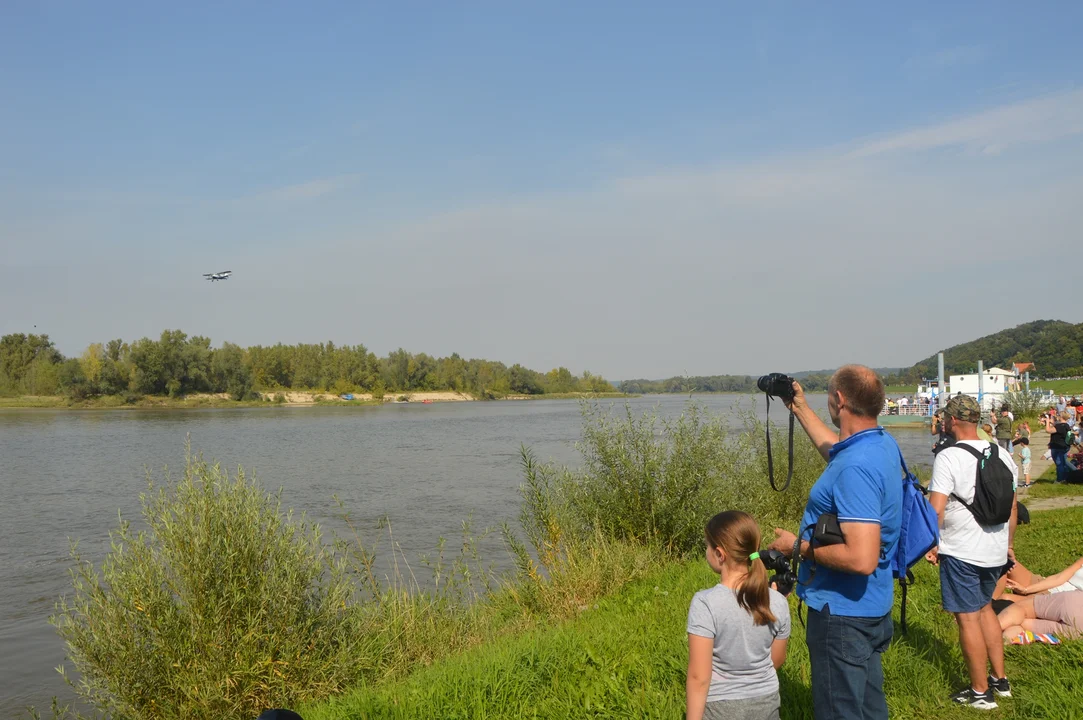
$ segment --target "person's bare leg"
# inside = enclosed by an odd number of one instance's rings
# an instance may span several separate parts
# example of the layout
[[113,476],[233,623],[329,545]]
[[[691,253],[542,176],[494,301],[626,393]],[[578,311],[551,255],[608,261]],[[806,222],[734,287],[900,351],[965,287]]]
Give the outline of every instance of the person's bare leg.
[[1006,608],[999,614],[998,619],[1001,628],[1005,628],[1017,625],[1021,625],[1023,620],[1028,618],[1032,619],[1036,618],[1033,605],[1034,601],[1034,596],[1019,596],[1011,606]]
[[961,649],[967,664],[971,685],[974,691],[980,694],[985,693],[988,689],[987,663],[988,657],[979,611],[970,613],[954,613],[959,627]]
[[1003,639],[1008,640],[1013,640],[1023,633],[1024,629],[1022,625],[1013,625],[1003,629],[1002,634]]
[[997,679],[1006,677],[1004,662],[1003,645],[1003,639],[1000,624],[991,604],[984,607],[979,613],[982,633],[993,676]]

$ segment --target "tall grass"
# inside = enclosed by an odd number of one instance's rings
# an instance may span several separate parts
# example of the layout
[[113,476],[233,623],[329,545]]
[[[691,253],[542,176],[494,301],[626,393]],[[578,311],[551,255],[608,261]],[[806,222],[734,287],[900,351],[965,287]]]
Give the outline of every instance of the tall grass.
[[[538,464],[528,450],[523,450],[524,487],[520,521],[540,558],[549,557],[568,544],[601,538],[627,544],[651,547],[674,557],[701,550],[706,521],[721,509],[739,507],[756,516],[766,528],[801,517],[807,492],[825,465],[816,450],[801,431],[795,441],[793,482],[788,492],[778,493],[769,488],[763,425],[746,413],[744,432],[733,433],[723,417],[712,416],[692,401],[677,418],[661,418],[652,410],[636,416],[628,406],[618,416],[597,403],[583,403],[582,468],[574,469]],[[772,428],[776,472],[785,472],[788,463],[784,431]]]

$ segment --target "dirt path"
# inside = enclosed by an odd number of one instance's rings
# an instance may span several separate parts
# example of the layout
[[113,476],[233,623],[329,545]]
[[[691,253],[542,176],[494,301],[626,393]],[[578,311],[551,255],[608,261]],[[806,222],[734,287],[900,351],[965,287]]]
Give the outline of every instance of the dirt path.
[[1033,431],[1030,438],[1031,460],[1031,471],[1030,476],[1032,482],[1036,480],[1054,463],[1050,460],[1046,460],[1041,457],[1046,452],[1049,441],[1049,435],[1045,430],[1040,431]]
[[[1030,512],[1058,509],[1072,507],[1083,506],[1083,496],[1062,496],[1060,497],[1048,497],[1025,502],[1026,507]],[[1025,501],[1025,495],[1020,498]]]

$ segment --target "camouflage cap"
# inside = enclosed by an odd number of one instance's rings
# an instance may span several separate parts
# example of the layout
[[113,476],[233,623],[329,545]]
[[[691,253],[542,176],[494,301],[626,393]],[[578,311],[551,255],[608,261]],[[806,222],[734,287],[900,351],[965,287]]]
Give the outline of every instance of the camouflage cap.
[[976,423],[980,422],[981,414],[981,410],[977,401],[972,397],[968,395],[958,395],[950,400],[943,409],[943,414],[951,416],[962,422],[972,423]]

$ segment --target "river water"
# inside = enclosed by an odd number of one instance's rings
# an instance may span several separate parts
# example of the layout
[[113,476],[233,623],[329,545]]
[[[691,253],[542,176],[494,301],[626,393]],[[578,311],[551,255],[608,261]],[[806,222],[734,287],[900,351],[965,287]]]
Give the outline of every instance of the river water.
[[[227,467],[254,471],[269,490],[282,489],[283,504],[336,528],[339,510],[333,498],[336,494],[373,538],[378,517],[389,516],[396,540],[409,558],[434,549],[439,537],[459,538],[462,521],[471,517],[477,530],[518,516],[519,445],[532,447],[540,459],[577,465],[581,421],[579,404],[568,400],[390,405],[367,408],[330,407],[141,411],[0,411],[0,578],[0,717],[10,717],[30,704],[47,708],[52,696],[71,697],[54,668],[65,661],[64,647],[47,621],[59,596],[69,590],[69,539],[79,541],[82,555],[98,564],[108,550],[108,532],[117,526],[118,514],[139,521],[139,493],[145,489],[147,469],[160,479],[163,467],[183,469],[185,437],[190,436],[193,449]],[[754,408],[762,419],[763,401],[747,395],[704,395],[695,400],[713,412],[727,415],[734,430],[742,426],[734,408]],[[931,461],[927,430],[892,430],[912,464]],[[682,396],[650,396],[627,400],[636,413],[655,407],[661,415],[679,415],[689,398]],[[496,538],[482,548],[497,564],[506,559]],[[816,409],[826,408],[825,395],[809,397]],[[776,403],[772,416],[782,423],[786,411]]]

